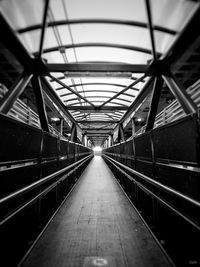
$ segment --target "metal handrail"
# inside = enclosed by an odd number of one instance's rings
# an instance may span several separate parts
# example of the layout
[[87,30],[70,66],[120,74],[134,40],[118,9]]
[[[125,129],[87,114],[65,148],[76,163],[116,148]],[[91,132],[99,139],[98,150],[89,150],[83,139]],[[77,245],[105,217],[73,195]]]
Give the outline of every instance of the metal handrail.
[[175,213],[181,217],[196,228],[196,229],[200,230],[200,226],[198,225],[193,221],[189,218],[187,217],[181,212],[174,207],[172,206],[164,200],[147,188],[142,184],[128,174],[115,164],[108,159],[115,167],[116,168],[122,173],[130,180],[134,182],[137,186],[148,194],[149,194],[155,198],[161,203],[166,206],[170,209]]
[[[71,174],[79,168],[83,163],[89,159],[89,156],[79,161],[74,164],[70,165],[71,166],[77,164],[79,165],[76,167],[67,174],[65,178],[61,177],[60,179],[49,186],[41,191],[40,193],[35,196],[31,199],[26,202],[21,206],[19,207],[10,214],[8,215],[0,221],[0,226],[2,225],[19,213],[21,211],[29,206],[33,203],[39,198],[43,195],[50,191],[61,181],[65,179]],[[81,164],[78,164],[79,163]]]
[[150,183],[158,188],[163,190],[168,193],[175,195],[177,197],[181,198],[186,201],[187,201],[196,206],[199,208],[200,208],[200,202],[185,195],[169,187],[162,184],[161,183],[154,180],[145,175],[138,172],[130,168],[119,162],[104,154],[105,157],[111,160],[120,166],[133,174]]
[[57,176],[65,172],[75,166],[79,164],[83,161],[88,159],[93,156],[91,155],[88,156],[64,168],[58,171],[43,178],[27,186],[12,193],[7,196],[4,197],[0,199],[0,204],[4,204],[4,203],[12,200],[23,195],[28,192],[45,183],[46,182],[51,180]]

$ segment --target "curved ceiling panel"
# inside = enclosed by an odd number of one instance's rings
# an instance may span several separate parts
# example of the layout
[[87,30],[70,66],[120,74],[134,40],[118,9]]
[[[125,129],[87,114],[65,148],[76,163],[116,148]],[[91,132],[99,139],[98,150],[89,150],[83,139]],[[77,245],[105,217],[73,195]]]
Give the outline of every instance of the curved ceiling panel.
[[[119,122],[126,113],[130,113],[130,109],[135,100],[147,83],[151,74],[147,70],[151,62],[167,52],[174,42],[184,26],[199,5],[198,1],[149,0],[150,6],[149,11],[145,0],[73,0],[50,0],[45,23],[44,1],[38,0],[33,1],[7,0],[0,3],[1,11],[9,21],[13,29],[29,53],[36,57],[41,56],[46,65],[50,65],[55,72],[50,74],[46,79],[72,116],[78,121],[80,127],[90,128],[89,122],[96,123],[96,127],[107,127],[110,121],[113,128],[113,120]],[[118,71],[108,71],[108,65],[118,66],[120,62],[121,66]],[[77,64],[77,71],[68,71],[70,63]],[[80,67],[83,62],[91,66],[90,71]],[[95,64],[103,66],[102,70],[92,71]],[[59,63],[63,67],[60,73],[55,70]],[[133,66],[130,72],[125,71],[125,66]],[[147,16],[150,10],[151,19]]]

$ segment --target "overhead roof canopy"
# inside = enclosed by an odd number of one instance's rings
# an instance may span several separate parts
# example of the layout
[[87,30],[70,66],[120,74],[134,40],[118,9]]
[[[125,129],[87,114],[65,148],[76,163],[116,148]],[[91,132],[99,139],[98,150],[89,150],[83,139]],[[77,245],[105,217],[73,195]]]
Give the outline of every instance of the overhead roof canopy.
[[[161,58],[167,53],[179,34],[199,5],[198,1],[170,0],[155,0],[151,1],[139,0],[83,0],[57,0],[45,1],[37,0],[33,1],[13,0],[1,1],[1,9],[27,50],[34,56],[41,56],[49,68],[51,75],[46,78],[68,110],[82,129],[89,134],[91,129],[105,129],[105,133],[108,134],[107,127],[112,131],[128,111],[135,99],[149,79],[145,66],[157,58]],[[106,139],[99,138],[98,132],[92,134],[94,144],[96,134],[96,145],[100,144]],[[41,37],[44,32],[44,43]]]

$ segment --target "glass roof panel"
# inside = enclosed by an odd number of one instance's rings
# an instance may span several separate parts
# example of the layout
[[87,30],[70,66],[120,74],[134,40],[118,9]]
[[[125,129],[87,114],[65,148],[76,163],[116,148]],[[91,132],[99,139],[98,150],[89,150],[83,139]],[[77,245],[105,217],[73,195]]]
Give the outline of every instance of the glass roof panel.
[[38,0],[31,1],[17,0],[7,0],[5,1],[1,1],[0,6],[2,10],[4,15],[10,22],[12,26],[15,30],[29,26],[42,23],[44,6],[44,1]]
[[[22,42],[26,47],[29,52],[34,53],[38,52],[40,41],[41,34],[41,30],[32,30],[34,31],[24,33],[19,35],[19,37]],[[54,33],[52,28],[47,28],[44,40],[44,46],[43,44],[44,49],[51,47],[58,46],[58,41],[57,43],[56,37]],[[65,36],[68,34],[63,35]],[[65,32],[67,33],[67,31]]]
[[72,34],[73,34],[74,43],[75,43],[98,42],[124,44],[132,46],[136,46],[150,49],[150,46],[149,33],[147,28],[135,27],[128,26],[122,25],[98,24],[94,23],[92,24],[85,24],[71,25]]
[[66,19],[65,7],[66,8],[69,19],[73,19],[88,18],[86,19],[95,18],[99,18],[120,19],[129,20],[146,21],[146,15],[144,1],[138,0],[125,0],[127,1],[119,0],[88,0],[81,1],[79,0],[52,0],[51,3],[52,10],[54,10],[54,15],[56,19]]
[[[146,64],[148,60],[149,60],[153,57],[152,56],[147,54],[135,52],[136,51],[131,51],[114,48],[108,48],[100,47],[102,48],[92,47],[89,47],[85,48],[76,48],[76,52],[78,60],[78,62],[91,61],[102,61],[119,62],[133,64]],[[67,56],[68,54],[70,52],[67,52]]]
[[65,60],[62,53],[59,52],[61,51],[56,51],[48,53],[45,53],[43,56],[44,59],[46,59],[48,63],[64,63],[71,62],[76,62],[76,59],[74,53],[72,49],[67,50],[67,53],[65,53],[67,61],[65,62]]
[[118,78],[83,78],[81,79],[83,84],[86,83],[106,83],[115,84],[124,85],[128,85],[132,82],[131,81],[130,79]]
[[173,0],[151,0],[151,5],[153,24],[155,25],[159,25],[173,30],[180,31],[181,29],[194,11],[197,7],[198,5],[197,1],[187,1],[181,0],[177,1]]

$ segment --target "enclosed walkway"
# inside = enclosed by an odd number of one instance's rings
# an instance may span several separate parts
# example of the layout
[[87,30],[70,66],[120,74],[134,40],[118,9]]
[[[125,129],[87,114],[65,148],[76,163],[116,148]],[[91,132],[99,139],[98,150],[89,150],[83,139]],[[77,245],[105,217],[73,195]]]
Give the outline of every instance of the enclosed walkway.
[[134,266],[141,267],[172,266],[169,260],[156,241],[118,184],[115,178],[103,160],[100,156],[95,156],[86,169],[69,196],[31,251],[20,266],[27,267],[46,267],[87,266],[120,266]]

